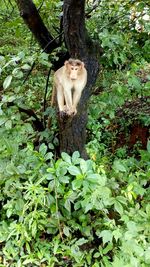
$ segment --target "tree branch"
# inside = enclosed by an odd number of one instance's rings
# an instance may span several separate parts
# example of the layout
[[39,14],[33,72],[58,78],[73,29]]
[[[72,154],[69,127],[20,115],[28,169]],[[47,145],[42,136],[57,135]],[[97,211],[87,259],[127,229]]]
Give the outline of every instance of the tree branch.
[[57,47],[58,47],[58,43],[57,42],[49,32],[43,22],[40,16],[36,7],[32,1],[33,0],[16,0],[17,5],[19,9],[21,17],[22,17],[25,23],[31,31],[36,39],[39,43],[42,48],[46,53],[50,53],[51,52]]
[[18,110],[21,112],[24,112],[25,113],[29,116],[34,118],[33,122],[33,126],[34,125],[36,130],[41,131],[45,130],[44,129],[44,128],[43,124],[32,109],[26,109],[18,106]]

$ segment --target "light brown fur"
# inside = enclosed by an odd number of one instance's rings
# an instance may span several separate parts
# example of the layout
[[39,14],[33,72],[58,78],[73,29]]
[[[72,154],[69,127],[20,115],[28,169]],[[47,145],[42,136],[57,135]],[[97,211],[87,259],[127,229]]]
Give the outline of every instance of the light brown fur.
[[70,59],[64,63],[64,66],[57,70],[54,75],[54,84],[53,88],[51,104],[54,105],[56,97],[57,101],[60,114],[62,112],[67,114],[68,116],[77,114],[77,106],[81,96],[83,90],[87,82],[87,72],[86,70],[83,62],[77,59]]

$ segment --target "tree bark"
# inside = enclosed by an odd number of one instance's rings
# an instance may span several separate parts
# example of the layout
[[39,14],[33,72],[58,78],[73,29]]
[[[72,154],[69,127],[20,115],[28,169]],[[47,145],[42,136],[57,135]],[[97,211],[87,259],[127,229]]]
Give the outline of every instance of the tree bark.
[[58,43],[56,41],[49,32],[43,22],[40,16],[36,7],[32,1],[33,0],[16,0],[17,5],[19,9],[21,17],[22,17],[25,23],[29,28],[33,34],[36,39],[39,43],[41,47],[46,53],[50,53],[51,52],[57,47],[58,47]]
[[59,130],[60,136],[60,152],[64,151],[71,154],[75,151],[79,151],[82,157],[86,159],[87,155],[85,150],[86,136],[87,112],[87,103],[91,93],[92,86],[95,82],[98,73],[99,67],[98,62],[96,58],[96,51],[92,51],[94,46],[88,36],[85,26],[85,0],[64,0],[63,15],[63,24],[65,40],[69,53],[73,58],[78,58],[84,61],[88,74],[88,79],[86,87],[83,92],[80,101],[78,105],[78,111],[76,115],[72,118],[63,118],[58,117]]

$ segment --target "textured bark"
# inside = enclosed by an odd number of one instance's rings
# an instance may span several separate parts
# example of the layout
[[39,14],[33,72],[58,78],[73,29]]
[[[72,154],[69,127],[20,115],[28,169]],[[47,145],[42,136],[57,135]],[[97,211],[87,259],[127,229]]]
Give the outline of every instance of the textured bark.
[[36,8],[36,7],[32,1],[33,0],[16,0],[16,2],[20,12],[20,14],[24,21],[35,37],[36,39],[39,43],[42,49],[44,49],[45,52],[49,53],[53,51],[58,45],[45,26]]
[[87,55],[86,42],[86,37],[85,18],[85,10],[84,12],[85,6],[85,0],[64,0],[63,17],[63,27],[65,36],[65,40],[67,45],[67,47],[70,53],[74,58],[78,58],[80,55],[80,58],[84,59]]
[[85,7],[85,0],[64,0],[63,15],[63,24],[65,40],[69,53],[73,58],[78,58],[84,61],[86,68],[88,72],[88,81],[86,87],[83,92],[81,98],[80,102],[78,105],[78,110],[77,115],[72,118],[58,118],[60,137],[60,152],[64,151],[71,154],[75,151],[79,151],[82,157],[86,158],[87,157],[85,149],[86,137],[87,112],[87,103],[91,93],[92,86],[95,82],[98,72],[99,68],[95,53],[92,49],[93,45],[90,39],[88,38],[85,26],[85,15],[84,11]]

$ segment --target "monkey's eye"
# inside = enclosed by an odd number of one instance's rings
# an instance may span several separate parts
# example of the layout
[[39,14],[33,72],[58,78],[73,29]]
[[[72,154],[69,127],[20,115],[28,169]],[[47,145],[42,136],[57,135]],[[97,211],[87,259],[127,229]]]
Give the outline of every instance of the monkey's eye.
[[71,67],[71,70],[74,70],[74,67]]

